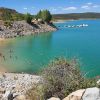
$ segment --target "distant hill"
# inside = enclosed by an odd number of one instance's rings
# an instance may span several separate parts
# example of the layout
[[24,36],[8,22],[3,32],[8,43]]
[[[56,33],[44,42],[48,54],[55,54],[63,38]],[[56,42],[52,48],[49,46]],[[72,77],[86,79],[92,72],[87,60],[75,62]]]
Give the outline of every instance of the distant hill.
[[2,7],[0,7],[0,20],[16,20],[23,19],[24,15],[23,17],[23,14],[19,13],[15,10]]
[[[63,20],[76,19],[87,19],[92,18],[99,19],[100,17],[100,13],[88,12],[86,13],[78,13],[64,14],[56,14],[52,15],[54,21],[55,20]],[[23,20],[25,17],[25,15],[17,12],[17,11],[12,9],[1,7],[0,8],[0,20]]]
[[56,20],[62,20],[75,19],[90,19],[94,18],[95,19],[99,19],[100,17],[100,13],[86,12],[88,13],[78,13],[64,14],[57,14],[53,15],[53,19]]
[[19,13],[17,11],[12,9],[1,7],[0,8],[0,15],[3,13],[7,12],[15,14],[15,13]]

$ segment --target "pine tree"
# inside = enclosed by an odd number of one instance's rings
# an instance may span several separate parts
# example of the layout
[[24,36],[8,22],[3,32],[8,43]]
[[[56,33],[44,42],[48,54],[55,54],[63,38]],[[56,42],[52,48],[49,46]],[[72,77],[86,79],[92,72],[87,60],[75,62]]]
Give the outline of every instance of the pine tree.
[[32,17],[28,12],[25,16],[25,21],[26,19],[27,23],[31,24],[32,18]]
[[44,21],[49,23],[51,21],[52,17],[52,16],[48,10],[45,10],[41,11],[41,10],[37,13],[36,18],[36,19],[40,19],[39,18],[43,20]]

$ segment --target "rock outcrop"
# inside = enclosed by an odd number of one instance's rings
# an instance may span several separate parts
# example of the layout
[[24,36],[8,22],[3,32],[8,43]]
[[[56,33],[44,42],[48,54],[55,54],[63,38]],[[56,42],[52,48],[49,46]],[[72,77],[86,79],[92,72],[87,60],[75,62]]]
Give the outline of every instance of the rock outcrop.
[[[78,90],[72,93],[63,99],[64,100],[100,100],[100,88],[94,87],[92,88],[90,88]],[[55,97],[48,99],[50,100],[61,100],[58,98],[53,98]]]
[[[24,74],[8,73],[0,73],[0,100],[28,100],[25,95],[26,95],[27,90],[31,89],[33,85],[35,85],[39,83],[42,84],[43,80],[44,79],[40,76],[33,75],[29,74]],[[81,89],[74,92],[70,94],[62,100],[100,100],[100,88],[94,87],[93,88]],[[51,98],[47,100],[61,100],[61,99],[54,97]]]
[[58,98],[53,97],[49,99],[47,100],[61,100]]
[[82,100],[100,100],[100,89],[95,87],[96,88],[90,88],[86,89],[86,90],[83,96],[82,95]]
[[63,99],[64,100],[81,100],[83,95],[84,95],[85,89],[80,89],[82,90],[78,90],[74,92],[69,95],[67,95],[69,96]]
[[1,23],[0,26],[0,38],[12,38],[20,36],[29,35],[36,34],[44,32],[49,32],[58,30],[56,29],[57,28],[52,25],[54,24],[49,24],[44,22],[44,23],[33,24],[31,25],[29,24],[25,21],[16,21],[12,22],[10,26],[8,27],[5,26],[1,20],[2,25]]

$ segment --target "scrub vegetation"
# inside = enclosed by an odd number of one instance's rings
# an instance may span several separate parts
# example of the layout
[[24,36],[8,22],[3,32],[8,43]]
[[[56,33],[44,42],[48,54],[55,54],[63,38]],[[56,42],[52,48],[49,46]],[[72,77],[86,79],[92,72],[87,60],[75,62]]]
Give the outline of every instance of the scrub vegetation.
[[27,91],[26,95],[28,96],[26,97],[30,99],[28,100],[45,100],[51,97],[57,97],[61,98],[61,99],[65,97],[72,92],[76,90],[85,88],[92,87],[96,86],[96,79],[89,79],[84,77],[84,74],[81,73],[79,68],[79,64],[74,60],[68,61],[64,58],[59,58],[53,61],[45,68],[43,70],[41,74],[41,75],[43,78],[43,82],[42,84],[34,85],[33,84],[33,88],[28,91]]

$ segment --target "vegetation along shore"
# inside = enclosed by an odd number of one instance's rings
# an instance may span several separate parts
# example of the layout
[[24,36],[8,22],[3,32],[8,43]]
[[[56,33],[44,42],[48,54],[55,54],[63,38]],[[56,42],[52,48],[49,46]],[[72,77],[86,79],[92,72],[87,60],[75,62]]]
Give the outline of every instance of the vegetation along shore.
[[29,35],[35,34],[39,33],[46,32],[56,31],[57,29],[53,24],[51,21],[52,17],[52,16],[49,11],[45,10],[44,11],[40,11],[37,15],[34,16],[27,13],[28,14],[21,14],[15,11],[15,10],[4,8],[0,8],[0,38],[1,38],[0,40],[7,38],[12,38],[20,36]]

